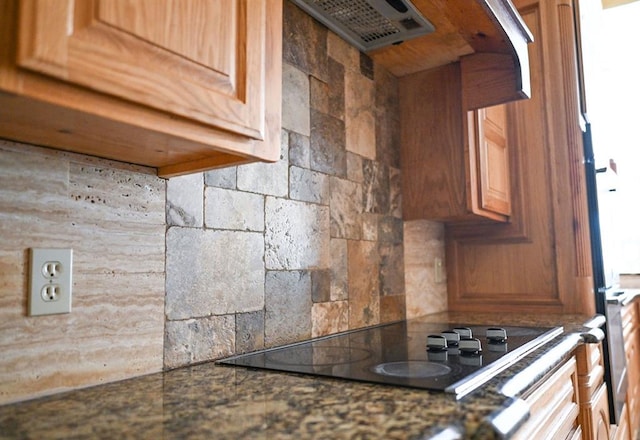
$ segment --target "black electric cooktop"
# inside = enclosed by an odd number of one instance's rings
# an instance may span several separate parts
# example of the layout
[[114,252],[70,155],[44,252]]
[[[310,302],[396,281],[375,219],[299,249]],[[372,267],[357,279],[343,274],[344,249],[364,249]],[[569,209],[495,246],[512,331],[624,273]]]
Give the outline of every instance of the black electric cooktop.
[[467,394],[526,354],[563,332],[562,327],[547,328],[482,325],[466,325],[462,323],[441,324],[422,322],[417,319],[361,329],[224,359],[217,362],[223,364],[332,377],[368,382],[440,391],[452,394],[459,398]]

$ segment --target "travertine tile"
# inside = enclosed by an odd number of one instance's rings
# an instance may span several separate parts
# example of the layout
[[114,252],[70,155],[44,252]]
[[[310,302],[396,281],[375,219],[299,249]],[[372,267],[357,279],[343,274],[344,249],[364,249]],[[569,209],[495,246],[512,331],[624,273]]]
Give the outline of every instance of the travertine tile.
[[395,168],[389,168],[389,213],[394,217],[398,218],[402,218],[402,203],[401,180],[401,173],[399,169]]
[[257,194],[229,190],[220,188],[208,187],[205,191],[205,224],[207,228],[240,230],[243,231],[264,231],[264,196]]
[[312,270],[310,273],[311,277],[312,289],[312,299],[314,303],[323,302],[329,301],[331,297],[331,271],[328,269],[321,270]]
[[236,183],[237,167],[227,167],[208,171],[204,173],[204,180],[206,186],[210,186],[229,189],[236,189]]
[[376,69],[375,105],[376,131],[376,154],[377,160],[386,165],[391,167],[400,168],[400,139],[399,98],[398,79],[377,64]]
[[347,166],[347,177],[348,179],[358,183],[364,183],[363,165],[363,161],[362,157],[358,155],[351,152],[346,152]]
[[401,244],[403,241],[403,222],[401,219],[390,216],[381,216],[379,221],[378,238],[379,241],[385,243]]
[[164,364],[165,368],[172,368],[220,358],[231,355],[235,352],[235,318],[232,314],[223,316],[211,316],[202,318],[177,321],[167,321],[166,325],[165,346],[165,355]]
[[288,161],[284,158],[288,157],[288,151],[282,151],[280,161],[273,163],[267,163],[259,162],[243,165],[237,167],[237,189],[244,191],[256,193],[283,197],[288,194]]
[[311,278],[308,272],[300,271],[268,271],[266,277],[265,288],[266,292],[265,337],[265,346],[273,346],[308,339],[311,335],[311,310],[312,306],[311,293]]
[[318,337],[345,331],[349,330],[349,307],[347,301],[334,301],[330,302],[326,302],[313,304],[312,311],[312,337]]
[[359,53],[358,49],[348,43],[336,34],[332,32],[329,32],[327,38],[327,52],[329,56],[343,65],[348,69],[359,69]]
[[283,86],[282,109],[282,128],[308,136],[310,133],[310,89],[309,78],[306,73],[287,63],[283,63]]
[[369,241],[378,241],[379,218],[380,216],[378,214],[364,213],[361,215],[362,227],[362,239]]
[[406,308],[407,319],[431,313],[446,311],[447,307],[447,298],[446,281],[442,283],[435,283],[434,272],[434,258],[439,257],[444,261],[444,225],[440,223],[424,220],[404,222],[404,254],[405,276]]
[[380,313],[379,265],[380,261],[376,242],[360,241],[348,240],[349,296],[349,328],[358,328],[379,323]]
[[313,76],[309,78],[310,98],[310,104],[311,108],[325,114],[330,114],[329,109],[329,84],[318,79]]
[[329,69],[328,100],[328,109],[326,113],[338,119],[344,120],[345,106],[345,69],[343,65],[329,57],[328,63]]
[[363,160],[363,167],[364,182],[363,186],[364,206],[364,212],[383,214],[388,214],[390,210],[390,195],[389,172],[387,167],[377,162],[368,160]]
[[358,72],[348,70],[345,74],[345,113],[346,149],[369,159],[375,159],[376,155],[376,132],[375,109],[375,99],[374,82],[363,76]]
[[259,311],[247,313],[240,313],[236,315],[236,353],[244,353],[264,348],[264,339],[265,321],[264,310],[259,310]]
[[166,315],[169,320],[176,320],[207,316],[213,314],[217,315],[260,310],[264,307],[264,265],[263,261],[264,241],[263,234],[252,232],[201,230],[173,227],[167,232],[167,252]]
[[344,239],[332,238],[330,243],[331,255],[331,276],[330,297],[331,301],[345,300],[348,299],[348,269],[347,246],[347,240]]
[[362,224],[361,220],[362,206],[360,201],[362,200],[362,188],[359,184],[346,180],[335,177],[330,177],[331,193],[331,198],[330,202],[331,214],[331,236],[338,238],[361,239],[362,235]]
[[310,142],[311,148],[310,163],[311,169],[328,174],[341,177],[345,177],[347,168],[346,159],[344,122],[338,119],[312,109],[311,114],[311,133]]
[[289,161],[290,165],[307,169],[310,168],[310,141],[309,137],[293,132],[289,133]]
[[406,300],[405,295],[385,295],[380,298],[380,323],[386,323],[405,319],[406,308],[405,301]]
[[405,291],[404,266],[404,253],[402,243],[398,244],[386,243],[379,243],[380,263],[380,289],[382,295],[404,295]]
[[167,182],[167,204],[166,208],[168,225],[197,227],[202,227],[203,223],[203,200],[204,180],[202,172],[189,175],[181,176],[169,179]]
[[296,66],[301,70],[325,81],[327,80],[327,28],[322,25],[300,9],[291,2],[284,2],[283,57],[286,62]]
[[[165,195],[165,181],[151,174],[148,169],[0,140],[0,235],[2,242],[0,253],[0,347],[0,404],[158,371],[162,368],[163,335]],[[28,249],[33,247],[72,248],[74,252],[72,313],[33,318],[27,316]]]
[[289,191],[291,199],[320,204],[328,205],[330,192],[329,177],[324,174],[306,169],[295,167],[290,167]]
[[266,268],[272,270],[293,270],[329,267],[329,207],[270,197],[267,197],[266,204],[265,258]]

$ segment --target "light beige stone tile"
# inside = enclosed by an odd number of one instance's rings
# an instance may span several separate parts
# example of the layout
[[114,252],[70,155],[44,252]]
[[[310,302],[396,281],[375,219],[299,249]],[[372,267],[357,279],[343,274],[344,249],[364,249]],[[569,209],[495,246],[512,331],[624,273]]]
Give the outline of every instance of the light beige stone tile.
[[313,304],[312,313],[312,337],[318,337],[345,331],[349,330],[349,309],[347,301],[334,301],[330,302],[326,302]]
[[446,311],[448,303],[447,298],[446,277],[442,283],[435,283],[434,261],[436,257],[441,258],[444,264],[445,253],[444,240],[444,225],[440,223],[424,220],[404,222],[404,254],[405,276],[406,310],[407,319],[431,313]]
[[312,307],[311,290],[311,275],[305,271],[268,271],[266,277],[265,287],[266,295],[265,318],[265,346],[272,346],[279,345],[308,339],[311,335],[311,311]]
[[348,240],[349,302],[349,328],[358,328],[378,324],[380,319],[379,261],[380,261],[376,242]]
[[[0,140],[0,234],[2,241],[0,252],[0,347],[0,404],[154,372],[162,370],[164,318],[165,181],[150,174],[142,168]],[[74,252],[72,312],[68,314],[34,317],[27,317],[29,247],[72,248]]]
[[291,199],[301,201],[328,205],[330,192],[329,177],[325,174],[302,168],[292,166],[290,169],[289,193]]
[[362,185],[343,179],[331,176],[330,181],[331,194],[330,198],[331,220],[331,236],[337,238],[362,239],[362,202],[363,198],[362,191]]
[[177,321],[167,321],[166,326],[165,345],[166,343],[164,364],[165,368],[173,368],[194,363],[218,359],[233,354],[235,350],[235,318],[232,314],[222,316],[213,316],[202,318]]
[[310,135],[310,93],[309,78],[307,74],[293,66],[287,63],[283,63],[283,86],[282,109],[282,127],[288,130],[293,131],[308,136]]
[[208,228],[237,230],[244,231],[264,231],[264,196],[257,194],[243,192],[224,189],[220,188],[208,187],[205,191],[205,224]]
[[347,178],[352,181],[359,183],[364,183],[363,162],[362,157],[358,155],[351,152],[347,152],[346,156],[347,160]]
[[330,297],[331,301],[348,300],[348,269],[347,246],[347,240],[344,239],[332,238],[330,243],[331,263],[331,276]]
[[345,66],[345,69],[350,69],[355,70],[359,69],[359,50],[345,41],[333,32],[329,32],[327,38],[327,48],[328,56],[332,58]]
[[167,234],[167,252],[166,315],[169,320],[176,320],[260,310],[264,307],[264,265],[263,260],[264,244],[263,234],[254,232],[199,230],[189,228],[171,227]]
[[330,260],[329,208],[324,206],[270,197],[266,198],[266,208],[265,255],[266,268],[270,270],[281,270],[318,269],[329,268]]
[[362,239],[369,241],[378,241],[379,216],[378,214],[364,213],[361,215],[362,223]]
[[258,162],[237,167],[237,189],[253,193],[285,197],[288,193],[288,161],[284,159],[288,153],[283,151],[280,161],[273,163],[266,163]]
[[196,173],[172,178],[167,181],[167,224],[179,226],[202,227],[203,223],[203,201],[204,177],[202,173]]
[[345,115],[346,149],[367,158],[372,159],[376,159],[375,91],[374,82],[363,76],[358,72],[348,70],[345,74]]

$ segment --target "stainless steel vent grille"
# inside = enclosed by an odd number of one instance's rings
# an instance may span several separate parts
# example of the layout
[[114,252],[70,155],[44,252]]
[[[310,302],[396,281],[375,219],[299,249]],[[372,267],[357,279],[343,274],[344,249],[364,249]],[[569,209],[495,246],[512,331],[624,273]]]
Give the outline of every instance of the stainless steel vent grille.
[[415,7],[407,0],[292,0],[298,5],[315,18],[362,51],[366,51],[398,43],[434,31],[431,23],[419,13]]

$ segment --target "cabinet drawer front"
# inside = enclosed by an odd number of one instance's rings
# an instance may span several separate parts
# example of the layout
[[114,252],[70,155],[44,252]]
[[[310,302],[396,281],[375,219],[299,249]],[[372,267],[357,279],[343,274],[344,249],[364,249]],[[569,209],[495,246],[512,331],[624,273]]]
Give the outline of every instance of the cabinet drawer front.
[[81,0],[60,2],[28,0],[21,3],[18,65],[39,72],[66,82],[255,139],[264,138],[265,83],[266,8],[278,5],[263,1],[233,0],[191,0],[187,2],[176,0]]
[[525,400],[530,406],[530,416],[528,420],[517,432],[513,438],[517,439],[552,438],[568,438],[578,426],[578,417],[579,411],[576,393],[576,377],[577,373],[575,357],[571,359],[562,366]]

